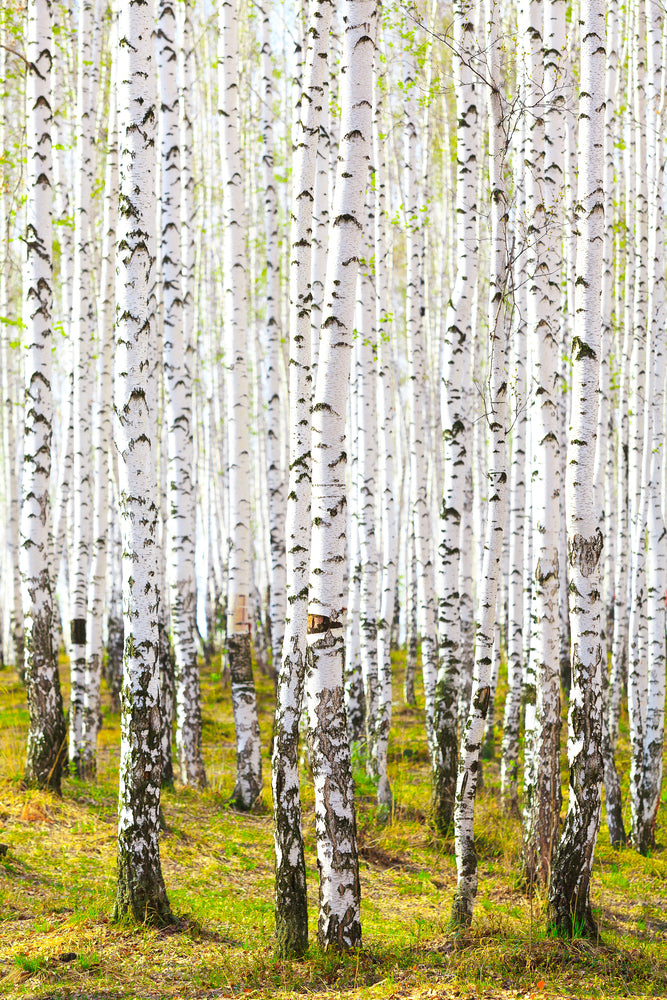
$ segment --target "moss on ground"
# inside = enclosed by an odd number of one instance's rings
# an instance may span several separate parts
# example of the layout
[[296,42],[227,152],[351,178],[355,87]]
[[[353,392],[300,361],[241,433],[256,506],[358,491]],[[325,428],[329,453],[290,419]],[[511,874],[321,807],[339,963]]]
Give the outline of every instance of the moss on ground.
[[[611,849],[605,826],[600,832],[592,890],[602,937],[600,943],[551,941],[544,934],[544,897],[522,893],[519,877],[520,825],[502,815],[499,805],[497,760],[485,761],[476,822],[480,880],[473,928],[463,939],[452,938],[447,927],[456,874],[452,840],[437,839],[428,829],[429,777],[422,709],[405,706],[400,699],[402,658],[399,653],[390,760],[395,809],[389,824],[376,809],[372,783],[364,776],[362,760],[355,760],[363,906],[364,949],[346,956],[322,953],[313,945],[303,962],[278,961],[273,952],[273,864],[268,751],[272,725],[272,680],[259,676],[258,688],[265,772],[263,804],[250,815],[236,813],[227,804],[234,786],[235,751],[230,692],[222,683],[219,664],[204,671],[202,686],[206,769],[211,787],[201,794],[182,788],[163,793],[166,828],[161,839],[162,865],[171,905],[181,922],[165,931],[110,924],[114,890],[119,718],[105,707],[96,783],[65,779],[62,799],[21,787],[27,714],[23,689],[11,671],[0,672],[0,844],[0,941],[0,995],[9,998],[171,998],[319,996],[441,998],[667,996],[667,906],[666,803],[661,806],[657,831],[658,847],[651,857]],[[316,925],[317,886],[312,792],[304,759],[304,823],[308,866],[311,939]],[[619,764],[626,792],[629,752],[625,725],[619,748]],[[60,672],[67,695],[67,667]]]

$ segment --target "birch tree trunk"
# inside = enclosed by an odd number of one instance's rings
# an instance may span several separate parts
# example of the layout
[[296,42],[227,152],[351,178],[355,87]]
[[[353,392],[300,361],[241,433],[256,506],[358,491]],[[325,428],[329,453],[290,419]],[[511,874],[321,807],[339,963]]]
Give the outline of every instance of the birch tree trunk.
[[568,937],[578,934],[595,937],[597,930],[590,906],[590,878],[600,816],[602,768],[601,749],[602,722],[600,613],[600,557],[603,545],[599,510],[595,507],[594,470],[598,408],[602,254],[604,223],[604,166],[605,22],[604,7],[600,0],[582,0],[580,11],[581,69],[579,102],[578,201],[579,217],[576,253],[575,320],[572,342],[572,417],[568,444],[566,496],[572,653],[572,682],[568,726],[568,759],[570,771],[568,811],[553,865],[548,901],[548,925],[553,933]]
[[74,430],[72,484],[73,506],[73,537],[70,585],[72,589],[71,613],[69,745],[69,759],[75,773],[79,774],[82,764],[85,685],[87,593],[92,535],[92,477],[91,418],[94,369],[92,362],[95,319],[91,272],[93,265],[92,200],[95,148],[95,96],[92,53],[94,38],[97,31],[92,0],[84,0],[80,7],[78,32],[77,123],[75,154],[76,168],[74,210],[74,255],[72,333],[74,352],[73,424]]
[[651,4],[647,6],[647,120],[646,124],[648,211],[648,306],[650,351],[646,392],[644,482],[646,490],[648,541],[646,552],[648,645],[645,704],[639,738],[631,731],[633,738],[630,792],[633,846],[645,855],[655,844],[655,829],[662,779],[662,755],[664,730],[665,676],[665,594],[667,579],[667,547],[661,501],[660,452],[664,448],[665,316],[664,214],[663,206],[664,162],[663,120],[665,99],[662,84],[661,48],[664,14],[659,6]]
[[157,115],[154,64],[155,10],[153,0],[120,8],[119,20],[118,111],[120,194],[116,292],[115,373],[114,384],[115,440],[118,456],[121,527],[123,547],[123,579],[125,634],[119,787],[118,878],[113,918],[129,917],[140,923],[166,924],[173,921],[161,871],[159,849],[159,827],[161,771],[158,624],[159,604],[157,547],[158,528],[157,429],[156,394],[149,382],[155,338],[156,305],[155,294],[156,243],[155,152]]
[[251,655],[250,589],[251,585],[250,486],[248,360],[248,283],[246,249],[244,174],[239,127],[239,61],[237,0],[224,0],[220,10],[219,91],[221,122],[221,156],[223,172],[225,339],[229,488],[229,543],[227,635],[237,747],[237,777],[232,799],[238,809],[249,810],[260,796],[262,787],[261,746]]
[[383,146],[379,134],[382,127],[381,106],[383,81],[376,77],[376,100],[374,128],[375,196],[375,264],[376,320],[378,351],[379,492],[381,507],[382,541],[380,571],[380,602],[378,628],[378,657],[379,697],[375,739],[376,768],[378,777],[377,801],[379,806],[391,813],[392,794],[387,771],[387,754],[392,708],[392,683],[391,638],[398,573],[394,446],[393,431],[395,414],[393,377],[386,311],[389,297],[388,282],[386,227],[386,166]]
[[434,732],[434,709],[438,662],[437,606],[431,509],[428,487],[428,387],[427,382],[428,372],[421,270],[424,236],[421,192],[417,182],[418,173],[416,167],[419,150],[416,109],[417,105],[416,84],[410,67],[405,83],[406,99],[404,142],[405,185],[406,276],[405,311],[408,363],[408,390],[407,394],[409,435],[410,497],[409,509],[414,528],[417,594],[417,628],[421,646],[427,742],[433,766],[436,756],[436,744]]
[[[534,53],[535,39],[542,40],[542,3],[532,0],[530,31],[533,56],[528,65],[533,86],[543,86],[544,97],[533,90],[531,100],[547,102],[544,115],[537,111],[529,142],[532,164],[528,171],[527,196],[529,211],[528,236],[532,259],[528,295],[528,335],[536,345],[531,379],[536,393],[533,412],[531,489],[532,493],[533,543],[531,574],[533,586],[531,654],[534,658],[536,686],[534,693],[534,731],[529,733],[529,714],[526,708],[523,860],[527,882],[548,885],[552,855],[557,843],[561,800],[560,773],[559,527],[560,517],[560,430],[557,404],[561,307],[559,269],[562,222],[560,208],[563,198],[564,136],[561,54],[565,44],[565,0],[549,0],[544,17],[544,56],[541,45]],[[538,73],[538,64],[544,60],[544,71]],[[532,767],[529,761],[529,745],[533,755]]]
[[52,174],[51,105],[52,26],[50,0],[30,0],[27,10],[26,54],[27,58],[26,93],[27,115],[26,218],[25,241],[27,254],[24,275],[24,314],[26,350],[24,356],[25,399],[25,436],[20,535],[20,560],[25,630],[25,676],[29,714],[25,778],[28,783],[59,792],[67,739],[58,671],[57,654],[53,641],[54,625],[53,585],[49,573],[51,533],[50,484],[53,405],[51,387],[51,316],[53,291],[52,246],[53,178]]
[[268,0],[262,10],[262,84],[263,90],[262,113],[264,212],[266,243],[266,338],[265,375],[267,422],[267,479],[270,549],[270,579],[269,614],[274,673],[277,677],[282,654],[285,614],[285,486],[283,474],[283,445],[280,428],[280,346],[278,204],[274,171],[273,94],[269,5]]
[[338,166],[332,216],[317,379],[312,412],[312,540],[308,606],[308,638],[312,659],[306,679],[312,769],[315,788],[315,814],[320,885],[319,940],[323,947],[348,948],[361,945],[360,893],[353,786],[343,697],[344,611],[343,567],[345,556],[346,492],[345,427],[357,274],[362,241],[364,202],[372,144],[372,89],[377,7],[375,0],[350,0],[343,14],[343,49],[340,98],[341,114]]
[[94,490],[91,561],[88,585],[88,611],[86,633],[86,666],[84,682],[84,704],[80,768],[83,777],[93,777],[96,770],[96,749],[100,715],[100,689],[103,655],[103,620],[107,582],[107,558],[109,545],[109,490],[110,478],[109,453],[111,444],[114,295],[115,266],[114,253],[118,213],[118,161],[115,80],[111,90],[111,118],[105,177],[105,192],[100,299],[98,313],[98,346],[96,392],[92,413],[93,482]]
[[459,0],[455,14],[454,42],[460,54],[455,59],[458,132],[457,138],[456,243],[457,275],[447,314],[441,396],[446,486],[441,508],[439,556],[439,635],[440,659],[435,696],[434,733],[435,754],[433,764],[431,815],[435,828],[445,835],[451,824],[454,808],[458,755],[457,723],[462,651],[460,585],[462,540],[461,529],[467,472],[472,468],[469,430],[464,409],[463,383],[468,374],[472,347],[473,297],[478,268],[477,205],[479,134],[477,105],[479,82],[470,64],[475,48],[474,9],[469,0]]
[[[613,344],[612,317],[614,274],[614,183],[615,169],[614,158],[616,107],[618,83],[618,3],[614,0],[608,7],[605,127],[605,228],[601,298],[602,320],[601,341],[602,359],[608,358],[607,371],[609,367]],[[605,650],[603,669],[603,690],[607,695],[603,710],[603,746],[605,801],[608,830],[612,846],[619,847],[626,841],[622,812],[620,782],[614,758],[614,747],[609,727],[609,688]],[[616,503],[612,480],[614,472],[614,439],[610,420],[606,426],[601,415],[599,432],[606,434],[606,442],[602,437],[598,453],[598,461],[602,467],[602,453],[606,451],[606,489],[611,495],[606,505],[607,543],[607,560],[612,570],[611,588],[606,597],[608,609],[611,603],[613,617],[620,614],[625,618],[625,609],[614,588],[623,589],[624,571],[613,558],[616,539],[616,511],[611,512],[612,504]],[[626,632],[627,624],[622,628],[614,619],[611,629],[606,629],[606,647],[611,649],[612,663],[619,650],[613,646],[614,636],[617,640]],[[622,418],[616,422],[620,435]],[[619,603],[614,610],[615,599]]]
[[164,415],[167,426],[168,537],[167,564],[174,660],[174,687],[176,706],[176,744],[180,777],[184,784],[202,788],[207,784],[203,760],[199,676],[196,642],[195,512],[193,428],[193,392],[194,332],[191,325],[185,327],[185,277],[182,265],[182,191],[183,167],[190,172],[191,134],[181,135],[181,122],[186,116],[180,106],[188,97],[186,38],[182,29],[188,12],[184,9],[179,18],[174,0],[160,0],[158,30],[158,61],[160,88],[161,242],[164,321],[163,346],[165,393]]
[[376,500],[378,471],[377,438],[377,372],[376,368],[377,336],[375,309],[376,289],[371,270],[375,227],[374,212],[374,194],[369,188],[366,201],[366,217],[364,221],[364,243],[358,283],[357,315],[358,319],[354,352],[357,361],[355,379],[358,396],[357,404],[358,482],[358,517],[360,584],[360,604],[358,620],[360,647],[360,663],[364,690],[367,769],[371,777],[375,772],[376,749],[375,744],[379,697],[378,656],[377,638],[378,630],[378,544],[376,532]]
[[507,458],[506,454],[508,381],[506,367],[508,269],[506,220],[507,208],[503,174],[507,143],[504,125],[504,110],[500,89],[500,12],[497,0],[488,0],[488,70],[491,83],[489,100],[490,120],[489,146],[491,182],[491,260],[489,306],[489,374],[487,411],[490,439],[486,527],[482,573],[478,590],[475,657],[471,706],[463,736],[457,783],[454,821],[457,870],[457,888],[452,907],[452,924],[461,929],[471,924],[477,887],[477,862],[473,831],[475,797],[478,780],[481,748],[491,691],[491,671],[496,620],[496,604],[502,554],[506,502]]
[[272,764],[276,866],[275,896],[277,949],[281,955],[301,956],[308,945],[306,881],[298,771],[298,731],[302,705],[307,651],[306,643],[309,560],[310,551],[311,399],[311,321],[309,305],[312,245],[312,204],[319,130],[325,92],[326,63],[332,7],[331,0],[318,0],[310,9],[304,90],[298,102],[293,165],[294,190],[290,236],[292,248],[290,278],[290,435],[289,476],[286,515],[286,571],[287,605],[278,681]]

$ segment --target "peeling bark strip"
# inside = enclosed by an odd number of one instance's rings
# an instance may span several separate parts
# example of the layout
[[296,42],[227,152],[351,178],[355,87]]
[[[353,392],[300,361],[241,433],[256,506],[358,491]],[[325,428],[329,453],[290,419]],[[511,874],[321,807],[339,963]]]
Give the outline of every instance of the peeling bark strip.
[[[346,536],[346,475],[345,428],[358,262],[362,244],[361,224],[372,144],[372,79],[377,10],[376,0],[349,0],[343,11],[343,50],[340,97],[341,113],[340,142],[323,310],[320,349],[312,415],[312,536],[308,612],[338,624],[342,619],[346,603],[343,573]],[[306,683],[312,767],[315,789],[317,846],[320,884],[319,940],[323,947],[349,948],[361,944],[360,901],[354,806],[349,747],[343,697],[343,629],[333,628],[325,632],[310,646],[312,657]]]
[[569,712],[568,757],[570,769],[568,811],[552,869],[548,906],[548,926],[552,933],[568,937],[576,935],[595,936],[597,931],[590,904],[590,877],[601,809],[602,753],[602,705],[601,674],[603,655],[601,640],[600,559],[603,541],[599,525],[601,512],[595,498],[594,469],[598,416],[599,366],[601,311],[600,300],[604,222],[603,177],[604,163],[603,148],[605,73],[605,11],[601,0],[582,0],[580,18],[581,56],[581,87],[579,99],[579,214],[576,261],[575,302],[572,361],[572,413],[567,459],[566,509],[570,576],[570,616],[572,643],[572,681]]
[[224,329],[228,447],[229,507],[227,634],[237,746],[237,780],[233,797],[238,808],[251,809],[261,791],[261,748],[250,653],[251,622],[249,616],[252,545],[250,530],[250,494],[248,351],[248,291],[244,178],[239,127],[239,57],[237,0],[223,0],[219,15],[219,92],[221,123],[221,153],[223,184],[225,320]]
[[118,877],[114,919],[126,915],[141,923],[165,924],[173,921],[161,871],[158,840],[161,778],[159,644],[158,623],[160,601],[157,550],[157,412],[155,394],[150,385],[151,358],[155,340],[155,147],[156,129],[156,101],[153,55],[155,12],[153,0],[122,6],[119,23],[118,96],[120,200],[116,293],[117,308],[115,337],[114,426],[118,463],[123,560],[123,586],[125,629],[119,792]]
[[27,62],[26,89],[27,121],[26,214],[24,292],[25,349],[24,356],[25,398],[25,439],[19,552],[25,625],[25,677],[30,721],[28,733],[25,778],[28,783],[59,792],[67,740],[54,639],[54,614],[49,552],[51,527],[50,486],[52,421],[51,364],[52,254],[52,220],[51,59],[52,33],[50,0],[30,0],[27,12]]

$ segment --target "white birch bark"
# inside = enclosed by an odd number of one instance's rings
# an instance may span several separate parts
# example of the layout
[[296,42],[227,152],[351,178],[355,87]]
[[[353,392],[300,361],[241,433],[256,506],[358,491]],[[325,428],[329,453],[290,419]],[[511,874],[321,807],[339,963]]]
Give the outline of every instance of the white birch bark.
[[161,199],[160,203],[162,292],[163,308],[164,417],[167,429],[166,467],[169,546],[166,565],[174,656],[174,686],[176,717],[176,747],[180,780],[187,785],[205,788],[206,778],[202,754],[201,711],[196,639],[196,601],[195,546],[196,518],[194,483],[193,404],[194,331],[191,311],[186,326],[185,305],[185,284],[192,277],[184,273],[181,250],[188,249],[182,230],[184,180],[189,181],[192,133],[185,103],[190,101],[190,43],[184,34],[189,12],[169,0],[160,0],[157,49],[160,95],[160,129]]
[[460,587],[462,540],[461,528],[467,475],[471,471],[470,432],[463,388],[469,373],[473,331],[473,296],[478,270],[477,205],[480,136],[478,106],[480,83],[471,65],[476,45],[473,4],[466,0],[460,0],[455,11],[454,43],[460,55],[455,56],[457,122],[456,250],[457,272],[445,323],[444,354],[442,367],[441,418],[446,474],[446,486],[441,505],[438,577],[440,662],[435,694],[434,742],[431,815],[435,826],[442,834],[447,832],[453,817],[458,757],[457,723],[459,686],[461,678],[462,624]]
[[317,381],[313,400],[312,533],[308,630],[312,661],[306,680],[312,768],[315,788],[317,849],[320,883],[319,942],[325,947],[348,948],[361,944],[360,895],[353,786],[343,698],[343,617],[345,610],[343,567],[345,556],[345,426],[357,273],[362,243],[364,201],[372,144],[372,92],[377,6],[374,0],[351,0],[343,14],[343,48],[340,97],[341,113],[339,153],[330,236]]
[[248,360],[248,281],[246,247],[244,174],[239,126],[239,57],[237,0],[224,0],[220,9],[219,92],[221,123],[221,155],[223,176],[224,266],[224,288],[225,306],[224,329],[226,380],[229,497],[229,554],[227,608],[227,644],[229,655],[237,746],[237,777],[232,799],[239,809],[249,810],[261,794],[262,780],[260,736],[250,650],[251,633],[250,606],[251,569],[249,417]]
[[630,800],[636,799],[637,783],[640,779],[648,680],[646,649],[647,628],[646,613],[646,526],[649,498],[648,479],[650,463],[650,398],[647,392],[647,373],[648,215],[646,119],[646,62],[645,31],[646,25],[644,0],[635,0],[632,10],[634,17],[633,49],[634,61],[634,77],[630,76],[633,101],[633,126],[631,138],[634,145],[635,197],[634,272],[628,422],[628,496],[630,543],[628,674],[628,709],[632,754]]
[[[525,753],[535,755],[531,766],[527,761],[524,785],[524,835],[523,858],[526,881],[548,885],[552,856],[558,836],[560,805],[560,760],[559,539],[560,517],[560,427],[558,410],[560,322],[560,274],[565,128],[561,62],[565,43],[565,0],[548,0],[542,17],[542,3],[530,0],[530,27],[533,58],[529,60],[529,72],[534,86],[543,88],[544,114],[537,113],[529,141],[532,164],[528,171],[527,196],[529,212],[528,235],[533,257],[528,292],[528,336],[535,345],[532,382],[536,397],[533,410],[531,487],[533,530],[531,573],[533,581],[531,654],[534,658],[535,690],[531,694],[534,707],[534,731],[530,733],[526,711]],[[536,40],[540,41],[544,23],[544,47],[534,51]],[[540,94],[534,91],[531,99],[540,100]],[[537,67],[544,60],[543,72]]]
[[489,301],[489,370],[488,393],[485,403],[490,439],[487,510],[483,568],[477,595],[476,642],[471,705],[462,741],[457,783],[454,820],[457,869],[457,888],[452,907],[452,923],[459,928],[471,924],[477,885],[477,862],[473,833],[474,809],[482,741],[491,691],[491,672],[496,616],[496,607],[505,520],[507,469],[506,451],[508,377],[506,367],[508,272],[506,223],[507,207],[503,176],[507,142],[504,126],[504,109],[500,89],[500,11],[496,0],[489,0],[487,18],[490,133],[489,140],[491,195],[491,255]]
[[282,653],[285,613],[285,485],[283,471],[283,447],[280,424],[280,342],[279,287],[278,202],[274,172],[273,101],[273,73],[269,5],[268,0],[262,9],[262,129],[263,151],[262,160],[266,249],[266,296],[264,389],[266,396],[266,426],[268,517],[270,545],[270,579],[269,614],[274,671],[277,676]]
[[[508,524],[510,551],[509,558],[507,655],[508,687],[504,708],[501,759],[501,793],[504,809],[511,814],[519,815],[518,786],[519,756],[519,736],[522,694],[524,574],[524,526],[526,491],[525,477],[526,461],[525,449],[527,405],[526,394],[526,338],[525,311],[517,300],[516,321],[511,343],[511,370],[516,413],[512,431],[509,491],[509,517]],[[517,174],[517,185],[521,182]]]
[[[608,6],[607,23],[607,52],[604,156],[605,154],[605,227],[601,297],[602,322],[601,337],[601,379],[606,381],[601,399],[598,435],[600,442],[596,459],[598,467],[596,486],[599,495],[604,496],[606,557],[605,576],[607,583],[605,594],[607,617],[614,614],[615,588],[621,587],[625,574],[614,558],[616,543],[616,484],[612,481],[615,470],[614,454],[613,411],[610,398],[603,406],[604,395],[610,396],[610,371],[613,346],[612,313],[613,309],[615,232],[614,217],[615,167],[614,156],[617,90],[618,86],[618,3],[614,0]],[[610,628],[606,621],[606,645],[603,670],[603,691],[607,694],[603,717],[603,746],[605,801],[608,830],[612,845],[618,847],[625,843],[626,837],[622,814],[620,783],[614,759],[614,749],[609,728],[609,685],[607,675],[607,648],[613,656],[619,652],[613,645],[614,636],[620,638],[623,634],[615,621]],[[627,617],[619,602],[617,613]]]
[[101,26],[95,21],[93,0],[83,0],[79,13],[77,65],[77,123],[75,148],[74,247],[72,334],[74,352],[73,421],[74,429],[72,483],[73,507],[73,540],[70,579],[71,592],[69,755],[70,764],[76,774],[80,773],[83,748],[83,723],[85,692],[87,593],[92,539],[92,479],[91,416],[94,379],[93,348],[96,326],[91,272],[93,265],[92,199],[95,159],[95,114],[92,49],[95,36]]
[[309,301],[311,278],[313,188],[319,132],[325,90],[326,62],[332,6],[330,0],[313,3],[309,17],[308,44],[304,89],[297,106],[293,171],[294,184],[290,234],[291,264],[289,279],[290,310],[289,419],[289,473],[286,518],[286,616],[278,679],[272,770],[276,864],[276,934],[279,953],[300,956],[307,946],[308,938],[305,862],[302,835],[298,764],[298,730],[302,705],[307,652],[308,586],[310,547],[310,510],[311,454],[310,411],[312,395],[311,370],[311,319]]
[[374,212],[374,194],[369,186],[364,224],[364,242],[359,274],[357,311],[358,321],[354,351],[357,361],[355,377],[357,393],[357,430],[358,466],[357,470],[360,585],[358,622],[360,649],[360,663],[364,689],[367,769],[371,777],[375,772],[375,735],[377,723],[379,690],[377,637],[378,631],[378,543],[376,533],[376,508],[378,469],[377,440],[377,372],[376,368],[377,338],[375,318],[376,290],[371,268],[375,225]]
[[655,845],[655,826],[660,799],[664,726],[665,670],[665,593],[667,581],[667,549],[661,499],[661,463],[664,446],[664,405],[665,359],[664,336],[665,310],[664,221],[664,143],[662,130],[665,98],[662,88],[662,54],[663,12],[657,4],[647,4],[646,140],[647,148],[648,239],[648,308],[650,352],[646,392],[644,482],[646,494],[648,541],[646,552],[646,614],[648,626],[646,669],[646,692],[639,733],[631,716],[631,734],[632,752],[630,794],[633,846],[644,855]]
[[155,10],[153,0],[121,7],[119,14],[118,97],[119,175],[120,192],[116,270],[116,309],[114,391],[114,436],[118,459],[122,543],[125,637],[122,703],[118,822],[118,878],[114,916],[161,925],[173,921],[161,872],[159,850],[159,825],[161,772],[158,625],[159,604],[157,547],[158,507],[156,393],[150,383],[156,319],[155,281],[156,249],[155,150],[157,117],[154,60]]
[[65,755],[66,735],[56,653],[53,642],[54,622],[53,583],[49,573],[51,534],[50,484],[53,406],[51,387],[51,324],[53,291],[52,238],[53,189],[51,123],[52,10],[50,0],[31,0],[27,8],[26,73],[27,130],[26,203],[24,294],[24,323],[25,437],[20,532],[20,561],[25,629],[25,676],[29,715],[25,777],[28,783],[59,792]]
[[597,930],[590,906],[590,877],[600,816],[602,768],[601,750],[602,722],[600,613],[600,558],[603,541],[600,529],[600,512],[595,506],[594,471],[598,410],[602,253],[604,226],[604,154],[605,26],[604,5],[598,0],[582,0],[580,11],[581,67],[579,102],[578,205],[579,216],[576,255],[575,320],[572,342],[572,404],[567,463],[566,501],[570,581],[570,612],[572,647],[572,674],[568,730],[568,758],[570,769],[568,812],[553,863],[548,905],[548,923],[554,933],[569,937],[575,934],[596,936]]
[[409,454],[410,470],[410,514],[414,528],[417,587],[417,626],[421,647],[427,741],[433,764],[436,758],[434,727],[435,691],[438,667],[437,603],[430,499],[428,492],[428,474],[427,363],[423,308],[421,269],[424,237],[421,199],[422,193],[417,182],[416,161],[419,149],[417,126],[415,82],[409,69],[405,82],[406,102],[404,134],[406,262],[405,320],[407,337]]
[[378,443],[379,463],[378,476],[382,545],[380,555],[380,589],[377,654],[379,683],[378,709],[375,738],[375,757],[378,780],[377,805],[391,813],[392,795],[387,769],[387,754],[392,712],[392,684],[391,639],[397,588],[397,526],[396,519],[394,441],[393,434],[395,414],[394,397],[395,392],[389,340],[389,325],[386,315],[389,280],[387,261],[386,218],[386,168],[384,147],[379,134],[382,127],[382,89],[385,80],[376,75],[373,155],[375,167],[375,260],[376,320],[378,348]]
[[[112,386],[115,261],[114,247],[116,236],[118,213],[118,160],[116,118],[116,94],[114,81],[111,88],[109,136],[105,174],[105,193],[103,227],[102,261],[98,315],[96,378],[96,387],[91,418],[93,463],[92,467],[93,501],[92,538],[90,572],[88,583],[88,607],[86,631],[86,659],[80,768],[83,776],[93,778],[96,768],[96,748],[100,717],[100,689],[103,655],[103,620],[106,598],[107,572],[107,556],[109,544],[109,492],[110,478],[109,455],[112,433]],[[112,52],[116,47],[116,39],[112,37]]]

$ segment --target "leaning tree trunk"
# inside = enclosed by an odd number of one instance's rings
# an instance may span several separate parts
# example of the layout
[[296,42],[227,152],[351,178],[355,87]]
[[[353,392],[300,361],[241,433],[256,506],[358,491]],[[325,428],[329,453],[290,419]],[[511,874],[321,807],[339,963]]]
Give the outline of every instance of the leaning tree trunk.
[[361,249],[364,202],[372,144],[372,97],[374,41],[378,10],[375,0],[351,0],[343,15],[343,51],[340,98],[341,114],[339,156],[330,237],[317,380],[312,411],[312,540],[309,591],[308,639],[312,661],[306,680],[312,768],[315,788],[315,815],[320,888],[318,936],[322,947],[350,948],[361,944],[360,894],[353,785],[343,696],[344,616],[345,602],[343,567],[345,558],[346,482],[345,428],[358,261]]
[[157,430],[156,394],[149,384],[155,340],[155,280],[156,254],[155,149],[157,117],[153,53],[155,12],[153,0],[122,7],[119,17],[118,116],[120,193],[116,290],[115,375],[114,383],[115,443],[118,453],[120,511],[123,548],[123,579],[125,634],[119,787],[118,876],[114,918],[128,917],[140,923],[166,924],[173,921],[161,871],[159,849],[161,767],[158,637],[157,616],[159,609],[157,542],[158,533]]
[[582,55],[579,103],[578,201],[580,208],[576,251],[575,322],[572,341],[572,412],[567,461],[566,505],[570,580],[570,612],[572,651],[572,681],[569,712],[568,757],[570,768],[568,812],[553,864],[548,901],[548,925],[553,933],[569,937],[576,935],[595,936],[597,931],[590,904],[590,878],[600,817],[602,768],[602,694],[601,687],[602,647],[600,633],[600,558],[603,542],[600,526],[600,513],[595,504],[594,473],[598,404],[601,304],[600,300],[604,222],[603,177],[604,171],[605,15],[602,0],[582,0],[580,18]]
[[59,792],[67,739],[53,631],[54,608],[49,554],[51,522],[50,489],[52,420],[53,409],[51,386],[52,228],[51,62],[52,33],[50,0],[30,0],[27,13],[27,63],[26,94],[27,110],[26,222],[25,241],[27,255],[24,275],[25,371],[25,436],[20,541],[20,559],[25,627],[25,677],[30,718],[27,743],[26,782]]

